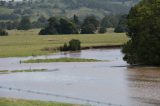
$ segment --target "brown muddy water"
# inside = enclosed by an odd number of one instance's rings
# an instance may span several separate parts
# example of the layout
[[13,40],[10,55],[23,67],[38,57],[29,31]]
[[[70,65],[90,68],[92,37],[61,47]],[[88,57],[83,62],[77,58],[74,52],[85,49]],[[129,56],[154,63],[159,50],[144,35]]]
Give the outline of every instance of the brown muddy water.
[[[160,68],[152,67],[131,67],[125,63],[122,59],[123,55],[120,51],[120,49],[92,49],[90,50],[84,50],[80,52],[74,53],[60,53],[53,55],[33,57],[5,58],[0,58],[0,70],[9,70],[36,69],[46,69],[49,71],[43,72],[18,73],[4,74],[0,74],[0,97],[4,97],[15,98],[36,100],[55,101],[72,103],[85,104],[89,104],[97,106],[108,106],[108,102],[111,106],[113,104],[124,106],[160,106]],[[103,60],[110,60],[105,62],[75,63],[36,63],[32,64],[20,63],[20,61],[35,58],[33,59],[42,58],[58,58],[61,57],[73,57],[94,59]]]

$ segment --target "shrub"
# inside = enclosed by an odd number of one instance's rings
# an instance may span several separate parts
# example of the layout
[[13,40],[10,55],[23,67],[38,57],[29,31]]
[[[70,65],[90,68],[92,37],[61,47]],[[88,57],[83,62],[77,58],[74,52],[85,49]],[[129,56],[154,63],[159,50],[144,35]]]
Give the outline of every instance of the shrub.
[[8,34],[8,32],[4,31],[6,30],[0,29],[0,36],[7,36]]
[[68,51],[69,49],[68,45],[67,44],[66,42],[63,47],[60,47],[60,50],[63,51]]
[[73,40],[69,41],[69,45],[68,46],[66,42],[63,47],[60,47],[60,50],[63,51],[70,51],[68,50],[74,51],[81,50],[81,42],[80,41],[76,39],[71,39]]
[[50,35],[54,34],[54,35],[58,34],[57,30],[54,28],[51,29],[47,27],[48,28],[42,29],[40,30],[39,35]]
[[81,50],[81,42],[80,41],[76,39],[72,39],[69,43],[69,49],[73,51],[80,50]]

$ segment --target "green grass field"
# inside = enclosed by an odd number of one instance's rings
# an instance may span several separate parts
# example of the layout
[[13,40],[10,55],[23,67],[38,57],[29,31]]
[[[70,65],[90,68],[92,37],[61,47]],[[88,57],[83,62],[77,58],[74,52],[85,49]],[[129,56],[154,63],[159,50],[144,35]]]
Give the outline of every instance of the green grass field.
[[80,35],[82,34],[76,35],[56,35],[40,36],[38,35],[39,29],[34,29],[32,30],[26,31],[22,31],[12,30],[7,32],[9,32],[9,36],[1,36],[0,39],[0,57],[15,57],[22,56],[41,55],[45,55],[50,53],[54,53],[56,51],[45,51],[41,49],[48,48],[56,48],[61,46],[66,42],[70,41],[72,39],[78,39],[82,42],[82,46],[84,47],[93,46],[116,45],[120,45],[125,43],[128,39],[124,33],[112,33],[102,34],[98,34]]
[[81,106],[79,105],[70,104],[64,103],[48,102],[36,101],[22,100],[12,99],[8,99],[0,98],[0,106]]
[[23,61],[23,63],[44,63],[57,62],[97,62],[101,60],[90,59],[76,58],[59,58],[55,59],[38,59],[32,60],[34,59]]

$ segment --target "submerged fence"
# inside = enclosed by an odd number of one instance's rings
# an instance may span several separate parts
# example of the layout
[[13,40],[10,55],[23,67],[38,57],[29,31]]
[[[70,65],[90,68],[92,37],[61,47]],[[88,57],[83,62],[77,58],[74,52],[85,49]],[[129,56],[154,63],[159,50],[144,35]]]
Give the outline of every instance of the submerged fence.
[[87,99],[79,98],[68,96],[56,94],[51,93],[43,92],[36,91],[23,89],[17,88],[8,87],[4,86],[0,86],[0,89],[4,89],[12,91],[15,91],[22,92],[35,94],[49,96],[53,96],[58,98],[62,98],[76,100],[80,101],[85,102],[88,104],[93,104],[94,102],[95,106],[97,103],[97,106],[105,105],[106,106],[122,106],[124,105],[120,105],[107,102],[104,102],[92,100]]

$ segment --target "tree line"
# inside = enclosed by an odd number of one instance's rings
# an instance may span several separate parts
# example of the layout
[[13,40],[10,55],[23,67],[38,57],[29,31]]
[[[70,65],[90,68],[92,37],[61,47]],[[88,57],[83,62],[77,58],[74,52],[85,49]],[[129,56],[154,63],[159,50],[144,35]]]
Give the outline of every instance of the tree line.
[[17,20],[4,22],[0,22],[0,29],[6,29],[10,30],[14,29],[23,30],[27,30],[35,28],[42,28],[42,29],[39,34],[43,35],[52,34],[80,34],[78,33],[85,34],[103,33],[107,32],[107,28],[115,28],[115,32],[119,32],[118,33],[122,32],[126,32],[127,29],[126,24],[126,15],[121,16],[117,16],[109,15],[111,16],[106,16],[100,20],[98,19],[93,15],[85,17],[84,20],[79,20],[79,16],[75,15],[71,18],[61,17],[52,17],[47,20],[48,19],[43,16],[41,16],[35,21],[31,22],[30,18],[26,16],[27,17],[23,17],[20,21]]
[[74,15],[72,19],[64,18],[65,17],[60,18],[52,17],[48,19],[48,24],[41,30],[39,34],[42,35],[46,35],[63,34],[88,34],[101,33],[105,33],[107,32],[107,28],[114,28],[115,26],[115,32],[121,33],[119,32],[125,32],[127,31],[126,20],[126,15],[120,17],[120,20],[117,19],[117,18],[110,16],[106,16],[101,20],[100,21],[94,16],[93,15],[85,17],[85,18],[81,23],[80,21],[78,17],[79,16]]
[[43,27],[48,23],[46,18],[44,16],[40,16],[37,20],[38,21],[35,21],[31,22],[30,18],[26,16],[25,17],[21,17],[23,18],[19,21],[20,20],[5,21],[0,22],[0,29],[5,29],[10,30],[15,29],[22,30],[26,30],[36,28],[42,28]]
[[[58,5],[55,7],[59,7],[65,10],[66,9],[72,9],[70,10],[74,9],[74,10],[78,8],[85,7],[93,9],[99,9],[103,8],[105,11],[109,11],[113,13],[113,14],[117,13],[115,14],[121,14],[128,13],[129,10],[132,5],[136,4],[139,0],[132,0],[132,2],[129,2],[129,0],[101,0],[101,2],[98,1],[100,0],[84,0],[86,1],[82,0],[57,0],[59,1],[55,0],[24,0],[20,1],[12,0],[8,1],[8,2],[4,0],[1,0],[0,3],[1,6],[3,6],[14,9],[19,8],[23,9],[27,7],[36,8],[42,7],[43,9],[43,7],[48,8],[46,9],[53,8],[55,4],[56,5]],[[64,7],[63,7],[60,5],[57,4],[67,5]],[[120,11],[117,11],[118,10]]]

